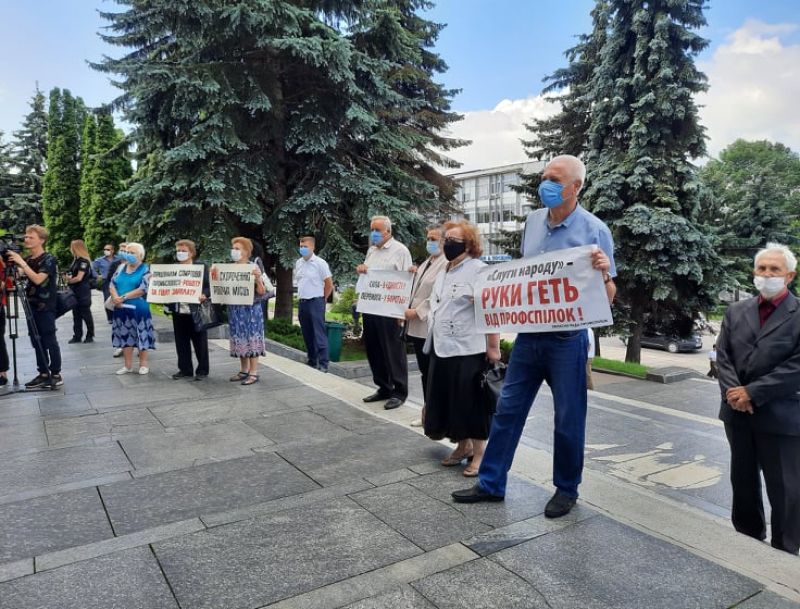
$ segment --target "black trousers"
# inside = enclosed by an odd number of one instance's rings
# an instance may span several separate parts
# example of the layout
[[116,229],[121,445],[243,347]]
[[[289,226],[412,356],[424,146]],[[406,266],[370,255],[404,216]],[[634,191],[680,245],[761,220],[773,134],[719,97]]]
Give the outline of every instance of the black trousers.
[[[189,314],[174,313],[172,317],[179,371],[186,376],[200,375],[206,377],[209,373],[209,355],[207,334],[205,330],[199,332],[195,331],[193,317]],[[196,370],[193,369],[192,352],[192,345],[198,362]]]
[[9,357],[5,341],[6,325],[6,311],[4,305],[0,305],[0,372],[7,372],[9,369]]
[[32,320],[35,324],[39,334],[41,343],[40,349],[33,337],[33,330],[30,319],[27,323],[32,345],[35,351],[38,371],[41,374],[46,374],[48,370],[52,374],[60,374],[61,370],[61,354],[59,345],[56,336],[56,322],[55,313],[50,311],[33,311]]
[[732,521],[735,529],[741,533],[762,540],[766,539],[766,527],[761,488],[761,473],[763,473],[768,498],[771,506],[772,546],[796,555],[800,549],[800,436],[794,436],[764,433],[751,430],[749,426],[725,424],[725,429],[731,449],[731,480],[733,492]]
[[424,403],[427,403],[428,383],[428,376],[430,361],[429,355],[423,352],[423,347],[425,343],[425,339],[423,338],[408,336],[407,339],[413,346],[418,366],[421,376],[423,391],[423,397]]
[[374,382],[378,388],[378,392],[387,398],[395,397],[404,401],[407,397],[408,391],[408,375],[405,343],[402,339],[402,327],[394,318],[363,314],[363,337]]
[[79,301],[79,304],[72,310],[73,322],[73,338],[81,339],[83,335],[83,325],[85,322],[86,328],[86,336],[94,338],[94,323],[91,308],[91,301],[88,303],[83,303]]

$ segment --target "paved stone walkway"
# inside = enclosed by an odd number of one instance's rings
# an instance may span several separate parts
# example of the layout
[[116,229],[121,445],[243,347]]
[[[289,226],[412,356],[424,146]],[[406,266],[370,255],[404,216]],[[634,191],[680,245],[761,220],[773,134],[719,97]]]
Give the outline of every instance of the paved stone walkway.
[[[63,345],[65,386],[58,392],[0,397],[0,609],[97,609],[379,608],[703,608],[786,609],[800,606],[765,589],[766,585],[677,545],[628,526],[583,502],[566,518],[551,522],[542,513],[551,490],[516,472],[504,504],[465,506],[451,503],[449,493],[468,484],[459,471],[437,465],[448,449],[408,428],[354,406],[364,387],[268,357],[258,385],[245,387],[226,381],[236,366],[223,347],[212,347],[210,379],[199,382],[170,380],[176,362],[172,345],[162,345],[152,356],[149,376],[114,376],[121,360],[111,359],[108,327],[102,322],[95,345]],[[21,343],[23,381],[34,373],[29,346]],[[59,335],[66,343],[71,320],[61,320]]]

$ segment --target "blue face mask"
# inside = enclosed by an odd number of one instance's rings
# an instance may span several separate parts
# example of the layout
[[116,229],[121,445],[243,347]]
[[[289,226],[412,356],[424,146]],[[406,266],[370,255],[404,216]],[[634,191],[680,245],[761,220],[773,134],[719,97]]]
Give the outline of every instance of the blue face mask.
[[371,242],[375,245],[376,245],[381,242],[382,238],[383,240],[383,235],[381,231],[377,230],[372,230],[370,234],[371,236]]
[[298,249],[299,254],[303,257],[304,257],[308,256],[310,252],[309,247],[305,246],[300,246]]
[[543,180],[538,187],[538,191],[539,197],[543,204],[548,208],[554,208],[563,203],[562,193],[564,186],[557,182],[550,180]]
[[137,262],[137,260],[136,256],[130,253],[124,252],[126,253],[121,253],[120,255],[124,261],[130,264],[133,264]]
[[440,241],[427,241],[426,248],[427,252],[431,255],[437,255],[441,252]]

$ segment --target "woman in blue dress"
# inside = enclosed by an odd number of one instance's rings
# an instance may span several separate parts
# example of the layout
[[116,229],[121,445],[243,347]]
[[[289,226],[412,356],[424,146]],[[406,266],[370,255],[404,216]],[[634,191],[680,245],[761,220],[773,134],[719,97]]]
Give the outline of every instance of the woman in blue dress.
[[139,375],[149,374],[148,361],[148,351],[155,348],[155,336],[150,309],[145,297],[147,293],[150,269],[143,261],[145,254],[144,247],[138,243],[127,243],[127,253],[121,254],[125,264],[120,266],[109,286],[112,301],[115,306],[112,323],[112,342],[114,347],[123,349],[124,366],[115,373],[119,375],[132,373],[134,347],[139,350]]
[[[266,293],[265,285],[262,279],[263,269],[259,259],[252,271],[255,288],[255,297],[252,305],[228,305],[230,340],[230,355],[240,359],[240,371],[231,377],[230,381],[239,382],[243,385],[251,385],[258,382],[258,358],[265,355],[263,300]],[[250,239],[236,236],[232,241],[231,258],[236,264],[251,265],[250,258],[254,246]]]

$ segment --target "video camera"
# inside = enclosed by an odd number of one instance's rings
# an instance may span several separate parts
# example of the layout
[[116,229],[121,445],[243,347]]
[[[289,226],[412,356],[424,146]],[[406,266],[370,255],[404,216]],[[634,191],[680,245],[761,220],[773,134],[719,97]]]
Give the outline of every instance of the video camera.
[[4,260],[8,251],[13,251],[19,254],[22,250],[22,243],[24,239],[24,236],[9,234],[0,235],[0,258],[1,256]]

